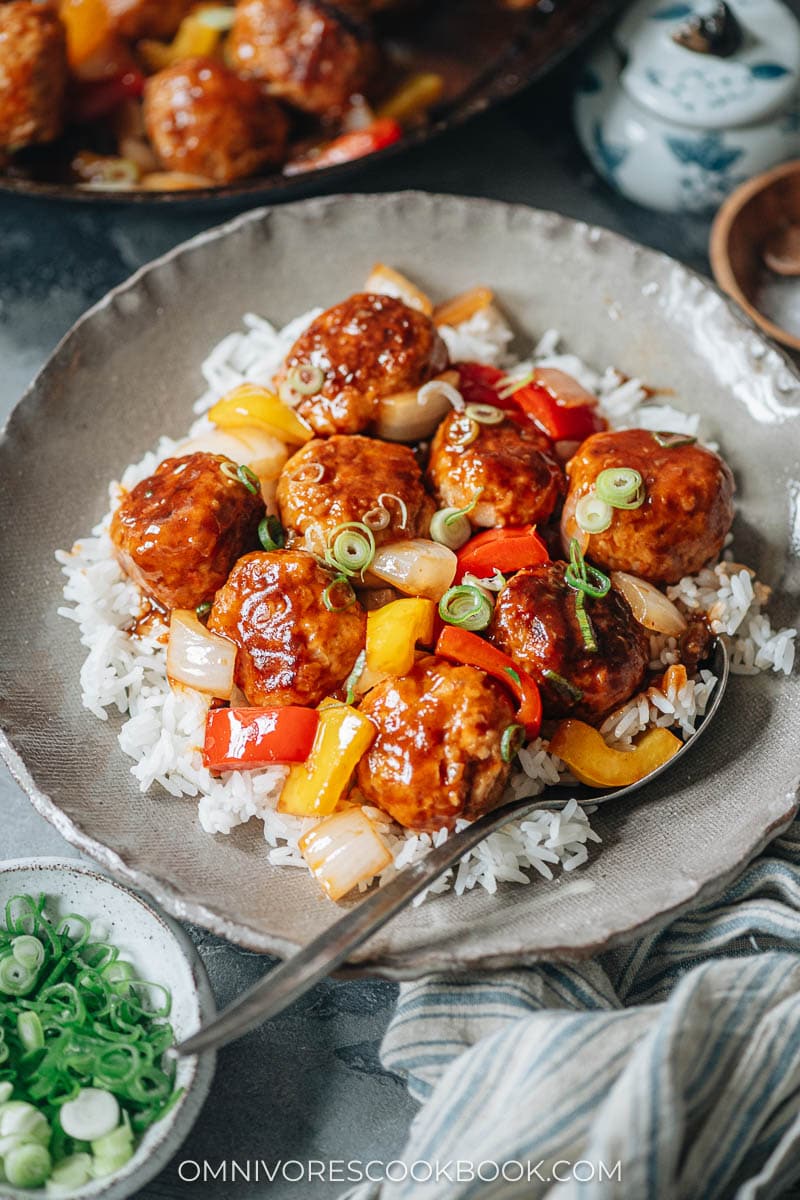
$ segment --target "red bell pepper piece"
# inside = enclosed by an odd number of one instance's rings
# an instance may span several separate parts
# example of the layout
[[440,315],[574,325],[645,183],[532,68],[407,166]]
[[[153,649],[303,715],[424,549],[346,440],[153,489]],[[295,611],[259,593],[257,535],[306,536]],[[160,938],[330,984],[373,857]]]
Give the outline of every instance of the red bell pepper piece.
[[345,163],[381,150],[398,141],[403,135],[403,126],[395,118],[386,117],[377,119],[364,128],[343,134],[319,148],[288,163],[283,170],[288,174],[294,174],[313,169],[319,169]]
[[544,543],[537,533],[535,524],[526,526],[491,529],[472,538],[457,552],[458,563],[457,572],[458,583],[468,573],[480,578],[490,578],[498,569],[502,574],[512,573],[520,569],[549,561],[549,553]]
[[253,769],[277,763],[297,763],[306,761],[310,754],[319,721],[317,710],[296,706],[268,708],[219,708],[210,710],[207,716],[203,756],[204,766],[214,771]]
[[520,410],[554,441],[582,441],[592,434],[607,429],[607,423],[596,409],[597,401],[573,380],[559,371],[542,369],[537,378],[514,391],[511,397]]
[[537,737],[540,731],[542,718],[542,705],[538,686],[533,677],[510,658],[476,634],[455,626],[446,626],[438,638],[435,653],[441,657],[482,670],[506,686],[513,692],[518,704],[517,721],[524,726],[528,740]]
[[140,71],[132,69],[117,77],[101,81],[81,84],[76,91],[72,103],[71,114],[73,119],[79,123],[94,121],[107,115],[120,105],[125,99],[141,97],[144,87],[144,76]]
[[470,361],[454,363],[454,368],[460,375],[459,390],[465,402],[491,405],[505,409],[511,407],[508,401],[504,401],[498,396],[497,388],[505,378],[504,372],[498,368],[490,365]]

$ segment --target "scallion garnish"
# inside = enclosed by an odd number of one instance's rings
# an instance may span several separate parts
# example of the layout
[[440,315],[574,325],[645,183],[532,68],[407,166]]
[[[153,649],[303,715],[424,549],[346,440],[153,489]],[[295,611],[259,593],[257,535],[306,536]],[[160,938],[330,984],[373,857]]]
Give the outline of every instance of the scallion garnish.
[[520,724],[511,724],[504,729],[501,739],[501,756],[504,762],[509,763],[515,758],[524,744],[525,740],[525,728]]
[[477,489],[474,493],[471,501],[461,509],[447,507],[434,513],[430,523],[430,536],[432,540],[453,550],[457,550],[467,542],[472,534],[472,528],[467,516],[475,508],[483,489]]
[[480,403],[471,403],[466,405],[464,412],[464,416],[468,419],[476,421],[480,424],[487,425],[494,425],[502,423],[505,419],[506,415],[501,408],[492,405]]
[[282,549],[285,545],[286,535],[279,518],[273,514],[263,518],[258,527],[258,536],[263,549],[267,552]]
[[[356,595],[346,576],[342,574],[338,576],[327,585],[322,594],[322,601],[326,609],[330,612],[342,612],[351,607],[356,601]],[[342,602],[338,604],[335,599],[337,591],[341,594]]]
[[652,435],[657,444],[664,448],[676,448],[697,443],[697,438],[694,436],[665,431],[655,431]]
[[516,685],[519,687],[521,686],[521,679],[517,671],[510,667],[505,667],[506,672]]
[[584,643],[585,649],[590,653],[595,653],[597,650],[597,644],[592,623],[590,618],[585,608],[586,594],[582,589],[575,592],[575,601],[576,615]]
[[449,428],[447,438],[451,445],[463,448],[471,444],[478,438],[480,430],[478,422],[471,418],[461,415],[454,419]]
[[198,619],[200,619],[210,613],[212,606],[212,601],[205,601],[196,606],[195,612]]
[[571,538],[570,543],[570,561],[565,572],[565,583],[574,590],[596,598],[602,598],[607,594],[611,586],[610,578],[597,568],[592,566],[585,561],[578,538]]
[[363,575],[374,559],[376,547],[373,531],[364,522],[345,522],[336,527],[331,533],[325,555],[325,562],[337,572],[349,576],[359,573]]
[[260,482],[257,475],[252,470],[249,466],[242,464],[238,465],[228,461],[221,463],[221,471],[227,477],[242,484],[252,494],[257,495],[260,490]]
[[517,391],[534,381],[534,373],[530,371],[524,375],[516,378],[506,376],[497,388],[498,396],[502,399],[508,399]]
[[545,669],[542,673],[543,677],[557,690],[564,693],[573,701],[578,702],[583,698],[583,692],[564,677],[558,673],[550,669]]
[[575,507],[575,519],[579,527],[585,532],[590,534],[599,534],[608,529],[611,523],[613,512],[612,506],[598,496],[596,492],[592,490],[578,501]]
[[619,468],[608,468],[600,472],[595,481],[595,490],[598,497],[614,508],[631,510],[641,506],[645,498],[643,478],[638,471],[632,468],[621,467]]
[[439,603],[439,614],[444,622],[474,632],[485,629],[490,623],[493,611],[493,604],[488,595],[477,587],[469,585],[459,585],[449,588],[443,595]]
[[292,390],[302,396],[309,396],[314,395],[320,391],[324,383],[325,375],[320,367],[310,364],[292,366],[287,375],[287,382]]
[[345,683],[346,697],[346,705],[353,705],[356,695],[355,690],[356,686],[364,670],[366,663],[366,650],[362,650],[357,657],[354,665]]

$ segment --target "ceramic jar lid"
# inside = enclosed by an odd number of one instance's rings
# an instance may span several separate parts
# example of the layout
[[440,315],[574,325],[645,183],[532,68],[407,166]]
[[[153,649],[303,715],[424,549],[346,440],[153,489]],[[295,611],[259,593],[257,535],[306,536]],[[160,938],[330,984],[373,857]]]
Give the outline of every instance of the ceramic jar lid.
[[664,119],[691,127],[720,128],[749,124],[761,120],[790,102],[800,80],[800,25],[781,0],[727,0],[731,21],[724,18],[729,43],[717,46],[728,54],[715,53],[713,39],[708,53],[677,43],[675,34],[690,42],[698,40],[687,30],[687,23],[709,16],[719,6],[705,0],[640,0],[620,23],[613,38],[627,60],[621,75],[622,86],[636,102]]

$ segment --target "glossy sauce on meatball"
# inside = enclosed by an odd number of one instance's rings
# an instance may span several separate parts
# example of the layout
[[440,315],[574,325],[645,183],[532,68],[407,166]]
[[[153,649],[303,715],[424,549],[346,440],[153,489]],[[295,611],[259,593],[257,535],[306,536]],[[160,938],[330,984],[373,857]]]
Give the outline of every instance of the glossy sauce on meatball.
[[144,115],[147,132],[154,151],[164,169],[204,176],[218,183],[224,183],[252,174],[265,165],[278,163],[284,155],[288,128],[287,118],[276,102],[267,96],[256,82],[240,78],[214,59],[194,58],[164,69],[148,79],[145,88]]
[[591,623],[597,646],[595,653],[587,649],[576,606],[577,592],[565,583],[566,562],[553,562],[520,571],[511,578],[498,596],[490,629],[492,642],[533,675],[541,689],[544,713],[549,717],[573,716],[595,722],[636,693],[644,680],[649,660],[649,639],[645,630],[635,619],[625,598],[614,587],[602,598],[585,597],[585,612]]
[[614,509],[609,529],[591,536],[588,555],[599,567],[622,570],[656,583],[677,583],[682,576],[697,573],[708,560],[718,556],[733,520],[734,479],[728,465],[716,454],[696,444],[661,446],[651,432],[636,429],[595,434],[586,440],[568,464],[569,489],[564,516],[573,511],[575,503],[592,489],[599,474],[609,468],[631,468],[641,473],[645,494],[643,505],[634,509]]
[[237,563],[224,587],[217,593],[208,622],[209,629],[232,640],[238,647],[235,678],[252,706],[315,705],[339,688],[349,675],[365,643],[366,615],[357,602],[340,611],[328,611],[322,597],[334,577],[303,551],[252,552]]
[[432,442],[428,472],[429,479],[442,505],[461,509],[469,505],[478,493],[478,502],[469,514],[470,521],[477,527],[493,527],[543,522],[549,518],[561,500],[566,488],[564,473],[554,455],[548,438],[532,427],[519,424],[508,418],[497,424],[474,423],[478,435],[467,444],[462,444],[465,428],[475,432],[463,414],[453,412],[441,423]]
[[55,11],[48,6],[25,0],[11,0],[11,3],[0,3],[0,148],[21,146],[51,141],[60,134],[63,122],[63,105],[67,79],[67,60],[65,31]]
[[286,463],[278,482],[277,497],[282,523],[294,535],[302,537],[308,529],[314,542],[307,547],[316,553],[320,543],[324,544],[336,527],[345,522],[363,522],[366,515],[377,545],[406,538],[427,537],[435,505],[424,489],[420,469],[414,454],[408,447],[355,435],[338,435],[326,440],[316,439],[308,443]]
[[138,484],[123,498],[111,521],[110,534],[118,561],[130,578],[149,596],[168,609],[188,609],[212,600],[217,589],[223,585],[234,562],[258,543],[257,529],[265,510],[260,494],[255,494],[221,469],[226,465],[235,471],[235,465],[222,456],[200,452],[163,461],[152,475]]
[[358,787],[368,802],[390,814],[400,824],[411,829],[434,831],[443,827],[452,828],[459,817],[472,821],[498,804],[511,767],[502,759],[501,742],[504,731],[515,720],[512,702],[501,686],[473,667],[456,665],[431,656],[420,659],[408,675],[384,680],[369,692],[359,707],[378,728],[374,742],[358,766]]
[[314,0],[238,0],[234,23],[228,44],[231,63],[237,71],[269,82],[274,93],[301,109],[329,118],[344,109],[354,94],[363,92],[378,60],[362,5],[342,0],[332,3],[318,3]]
[[296,411],[321,435],[364,432],[374,423],[380,398],[419,387],[444,369],[447,363],[447,351],[431,319],[422,313],[389,296],[361,292],[321,314],[295,342],[277,379],[278,386],[286,381],[294,367],[314,366],[322,372],[323,380],[317,393],[300,398]]

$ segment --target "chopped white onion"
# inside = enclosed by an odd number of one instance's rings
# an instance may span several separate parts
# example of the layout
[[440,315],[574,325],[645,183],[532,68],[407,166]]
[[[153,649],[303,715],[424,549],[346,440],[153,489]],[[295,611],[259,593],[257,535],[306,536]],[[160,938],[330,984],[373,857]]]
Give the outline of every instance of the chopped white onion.
[[170,683],[176,683],[220,699],[229,699],[232,693],[237,649],[233,643],[208,631],[192,610],[174,610],[171,615],[167,651],[167,673]]
[[378,549],[369,569],[369,575],[390,585],[407,595],[422,597],[438,601],[452,584],[457,568],[457,558],[454,552],[444,545],[425,539],[411,539],[387,544]]
[[360,883],[371,879],[392,863],[392,855],[372,824],[360,808],[351,808],[325,818],[300,838],[299,847],[310,870],[331,899],[336,900],[347,894]]
[[95,1088],[85,1088],[80,1090],[75,1098],[63,1104],[59,1112],[59,1120],[63,1130],[68,1136],[81,1141],[93,1141],[107,1135],[118,1126],[120,1115],[119,1104],[114,1095],[107,1091]]
[[614,571],[611,575],[612,584],[625,596],[636,620],[649,630],[671,636],[678,636],[686,630],[687,622],[679,610],[662,592],[646,581],[622,571]]
[[377,437],[390,441],[414,442],[431,436],[452,407],[463,406],[463,399],[456,386],[459,377],[456,372],[448,371],[417,389],[406,391],[382,398],[379,402],[376,429]]
[[223,455],[236,463],[248,466],[258,477],[262,486],[262,495],[269,511],[274,511],[274,495],[278,477],[289,457],[289,450],[283,442],[261,429],[249,426],[237,427],[235,432],[212,427],[180,444],[174,454],[179,455],[201,452]]
[[424,313],[429,316],[433,313],[433,305],[429,297],[407,278],[392,268],[381,263],[376,263],[373,268],[363,287],[366,292],[386,295],[400,300],[407,305]]

